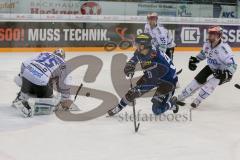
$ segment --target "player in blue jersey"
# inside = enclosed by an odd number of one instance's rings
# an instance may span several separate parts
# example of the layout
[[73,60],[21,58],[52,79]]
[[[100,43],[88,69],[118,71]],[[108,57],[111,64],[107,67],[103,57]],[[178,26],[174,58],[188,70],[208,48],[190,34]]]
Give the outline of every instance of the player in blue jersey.
[[130,103],[133,102],[136,98],[140,97],[144,94],[155,88],[157,89],[152,99],[152,110],[155,115],[161,114],[168,110],[173,110],[174,114],[178,112],[178,107],[176,104],[177,98],[173,96],[178,78],[176,73],[176,69],[171,60],[166,54],[160,51],[156,51],[152,49],[151,39],[152,39],[150,35],[146,33],[141,34],[137,35],[135,41],[137,48],[132,58],[127,62],[125,66],[124,71],[127,76],[132,78],[134,73],[136,64],[140,63],[141,67],[143,70],[143,76],[137,81],[136,86],[128,91],[125,96],[121,99],[119,104],[110,110],[108,112],[109,116],[113,116],[119,112]]
[[15,106],[21,110],[25,117],[29,117],[33,116],[34,112],[34,106],[29,105],[29,99],[34,97],[40,99],[45,100],[45,102],[38,99],[39,103],[44,104],[44,108],[50,110],[50,107],[52,107],[53,100],[51,101],[53,97],[53,83],[56,83],[57,89],[61,94],[60,104],[63,108],[67,108],[71,102],[70,97],[70,89],[64,82],[67,75],[65,60],[65,51],[62,49],[58,49],[53,52],[43,52],[38,55],[23,62],[21,68],[21,72],[18,78],[23,82],[19,86],[21,87],[21,91],[19,95],[13,103]]

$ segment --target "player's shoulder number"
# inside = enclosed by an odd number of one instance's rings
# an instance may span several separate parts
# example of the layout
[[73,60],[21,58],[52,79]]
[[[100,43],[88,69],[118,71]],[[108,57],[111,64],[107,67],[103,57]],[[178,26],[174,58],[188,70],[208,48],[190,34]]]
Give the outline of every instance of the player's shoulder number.
[[48,53],[44,54],[41,54],[36,61],[40,63],[49,68],[51,68],[57,65],[61,65],[59,64],[63,63],[58,57]]

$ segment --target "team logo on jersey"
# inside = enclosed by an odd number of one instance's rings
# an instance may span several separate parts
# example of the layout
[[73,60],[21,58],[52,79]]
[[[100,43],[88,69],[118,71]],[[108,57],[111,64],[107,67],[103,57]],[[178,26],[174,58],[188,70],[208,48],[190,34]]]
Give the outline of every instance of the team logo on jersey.
[[199,27],[182,27],[181,34],[181,39],[182,43],[192,44],[196,44],[199,43],[200,37],[200,31]]
[[150,61],[142,61],[141,64],[142,69],[146,69],[152,66],[152,62]]
[[217,60],[216,59],[208,58],[207,62],[210,64],[215,65],[222,65],[220,64],[219,64]]

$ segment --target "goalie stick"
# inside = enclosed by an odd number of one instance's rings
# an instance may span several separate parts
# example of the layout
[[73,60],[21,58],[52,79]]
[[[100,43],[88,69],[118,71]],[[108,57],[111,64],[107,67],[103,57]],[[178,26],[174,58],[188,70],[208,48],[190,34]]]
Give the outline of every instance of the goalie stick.
[[[72,103],[71,107],[68,109],[71,111],[80,111],[79,107],[75,104],[73,103]],[[83,85],[82,83],[81,83],[76,92],[73,102],[74,102],[75,102],[81,89]]]
[[74,102],[76,100],[79,93],[83,85],[81,82],[80,86],[79,86],[74,98]]
[[[76,105],[73,103],[72,104],[69,109],[71,111],[80,111],[80,110],[77,105]],[[82,83],[81,83],[77,90],[73,101],[74,102],[75,102],[81,89],[83,85]],[[56,107],[55,111],[56,110],[59,110],[60,102]]]

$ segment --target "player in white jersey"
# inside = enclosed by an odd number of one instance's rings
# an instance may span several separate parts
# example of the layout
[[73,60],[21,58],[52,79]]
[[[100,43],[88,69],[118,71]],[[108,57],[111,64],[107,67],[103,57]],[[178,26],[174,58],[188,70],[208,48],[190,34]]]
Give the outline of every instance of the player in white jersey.
[[[21,106],[21,110],[26,117],[31,117],[34,113],[33,109],[29,103],[29,98],[33,97],[41,99],[53,99],[53,83],[55,82],[57,86],[57,90],[61,93],[61,97],[60,104],[63,108],[68,108],[71,102],[70,97],[70,89],[64,82],[67,75],[65,60],[65,51],[62,49],[58,49],[51,53],[47,52],[41,53],[37,56],[33,58],[27,60],[22,63],[20,76],[22,81],[21,87],[21,91],[19,97],[13,102],[17,105],[14,106]],[[52,106],[54,102],[47,100],[51,103],[47,103],[46,105]]]
[[158,48],[161,52],[162,51],[168,55],[172,60],[173,56],[173,55],[175,44],[173,40],[173,38],[170,32],[168,32],[168,30],[162,26],[163,25],[158,24],[158,14],[156,13],[150,13],[152,14],[148,14],[147,18],[148,22],[149,23],[145,24],[144,33],[147,33],[151,35],[152,39],[152,43],[153,49],[157,50]]
[[190,105],[195,108],[199,106],[199,104],[211,94],[212,94],[217,86],[230,81],[238,65],[235,63],[231,48],[227,43],[223,42],[221,38],[223,33],[222,27],[218,26],[211,26],[208,30],[208,41],[204,43],[203,47],[200,53],[195,57],[190,57],[189,64],[189,69],[193,71],[197,68],[197,63],[206,59],[207,59],[207,64],[197,75],[194,79],[181,93],[178,97],[178,101],[183,101],[194,93],[199,90],[199,94]]

